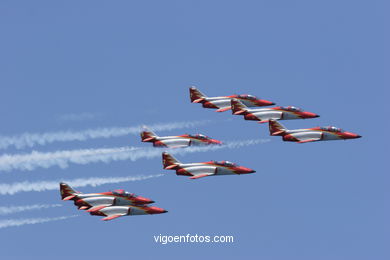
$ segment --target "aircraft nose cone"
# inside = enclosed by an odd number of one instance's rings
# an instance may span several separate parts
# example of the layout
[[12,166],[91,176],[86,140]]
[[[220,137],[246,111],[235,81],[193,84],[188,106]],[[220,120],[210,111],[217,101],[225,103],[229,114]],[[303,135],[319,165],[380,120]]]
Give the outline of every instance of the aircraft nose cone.
[[252,169],[244,167],[240,167],[239,171],[242,175],[243,174],[255,173],[256,171]]
[[212,142],[214,144],[222,144],[222,142],[218,140],[213,139]]
[[160,214],[168,212],[167,210],[161,208],[155,207],[151,207],[150,210],[151,210],[151,214]]
[[153,203],[156,202],[152,200],[147,198],[142,197],[138,197],[137,200],[137,202],[141,204],[146,204]]
[[275,105],[275,103],[267,100],[259,100],[258,99],[257,104],[263,106],[268,106]]
[[316,114],[311,112],[303,112],[303,116],[306,118],[316,118],[320,116]]
[[344,135],[346,139],[353,139],[360,138],[363,136],[353,133],[349,132],[345,132]]

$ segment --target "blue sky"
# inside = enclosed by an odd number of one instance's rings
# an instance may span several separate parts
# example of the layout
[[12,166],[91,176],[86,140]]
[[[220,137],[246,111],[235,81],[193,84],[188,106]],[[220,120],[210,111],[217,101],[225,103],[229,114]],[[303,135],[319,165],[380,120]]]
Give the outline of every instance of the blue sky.
[[[57,191],[21,193],[1,196],[0,206],[63,203],[63,207],[8,215],[0,218],[54,217],[81,214],[75,219],[0,229],[1,255],[11,259],[23,259],[33,256],[50,259],[126,257],[189,259],[236,259],[243,256],[259,259],[389,259],[388,163],[387,103],[389,92],[385,87],[385,61],[389,54],[384,49],[388,41],[384,25],[386,5],[381,1],[118,1],[113,2],[101,1],[63,2],[55,1],[1,1],[0,6],[0,91],[1,135],[55,131],[207,119],[212,120],[210,124],[183,130],[162,131],[158,134],[203,133],[222,140],[271,139],[268,143],[231,150],[189,154],[177,157],[184,162],[227,159],[257,170],[255,174],[244,176],[230,176],[192,180],[162,170],[160,158],[71,166],[65,169],[55,167],[30,171],[1,172],[0,183],[81,178],[79,177],[144,175],[164,173],[163,177],[142,181],[81,188],[85,192],[101,191],[122,188],[156,200],[156,205],[168,209],[169,213],[156,216],[126,217],[107,223],[78,211],[69,203],[61,202]],[[279,105],[294,105],[321,115],[318,119],[282,122],[289,128],[300,128],[324,125],[334,125],[362,135],[358,140],[301,144],[284,143],[277,137],[269,137],[266,125],[246,121],[227,112],[216,113],[189,102],[188,89],[193,84],[210,96],[250,93],[275,102]],[[127,146],[144,146],[135,135],[114,138],[52,144],[33,148],[40,151]],[[235,244],[155,244],[153,235],[182,235],[188,234],[235,235]],[[31,148],[18,150],[10,148],[0,153],[29,153]],[[61,120],[75,115],[84,115],[84,120]]]

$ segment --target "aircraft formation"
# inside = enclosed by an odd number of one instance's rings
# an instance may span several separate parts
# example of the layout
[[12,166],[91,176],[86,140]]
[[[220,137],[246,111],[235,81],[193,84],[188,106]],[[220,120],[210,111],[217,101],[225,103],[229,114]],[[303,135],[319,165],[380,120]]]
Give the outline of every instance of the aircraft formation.
[[[332,126],[290,130],[277,121],[282,120],[319,118],[319,115],[293,106],[279,106],[264,108],[266,106],[272,106],[276,103],[252,95],[244,94],[226,96],[210,97],[206,96],[195,87],[189,87],[191,103],[200,103],[205,108],[216,109],[216,113],[231,110],[233,115],[243,116],[245,120],[250,120],[269,124],[269,131],[271,136],[281,136],[283,141],[302,143],[333,140],[343,140],[360,138],[360,135]],[[116,190],[107,192],[87,194],[75,191],[65,183],[60,183],[60,191],[62,200],[72,200],[78,209],[87,211],[92,215],[103,216],[102,220],[109,220],[128,215],[150,215],[166,213],[167,210],[149,205],[155,201],[121,190]],[[175,170],[177,175],[189,176],[190,179],[197,179],[210,176],[225,175],[237,175],[253,173],[257,171],[229,161],[214,161],[191,163],[182,163],[166,151],[162,151],[162,158],[163,170]],[[149,142],[158,148],[180,148],[192,146],[221,145],[222,142],[202,134],[185,134],[174,136],[159,136],[145,126],[140,133],[142,142]]]
[[334,126],[320,127],[315,127],[307,129],[288,130],[281,124],[276,121],[282,120],[307,119],[320,117],[319,115],[311,112],[305,111],[297,107],[291,106],[279,106],[267,108],[255,108],[258,107],[276,105],[273,102],[257,98],[256,96],[250,95],[236,95],[217,97],[208,97],[201,92],[195,87],[190,87],[190,98],[192,103],[202,103],[203,107],[208,108],[217,109],[216,112],[223,112],[228,110],[232,110],[232,114],[244,116],[244,120],[249,120],[258,121],[258,123],[269,123],[270,136],[282,136],[284,141],[288,141],[300,143],[334,140],[343,140],[360,138],[361,136],[352,132],[348,132]]
[[60,183],[60,191],[62,200],[72,200],[79,210],[85,210],[92,215],[103,216],[102,220],[107,221],[123,216],[130,215],[146,215],[166,213],[165,209],[147,205],[154,203],[154,201],[120,189],[112,191],[99,193],[91,193],[87,194],[75,191],[67,183]]

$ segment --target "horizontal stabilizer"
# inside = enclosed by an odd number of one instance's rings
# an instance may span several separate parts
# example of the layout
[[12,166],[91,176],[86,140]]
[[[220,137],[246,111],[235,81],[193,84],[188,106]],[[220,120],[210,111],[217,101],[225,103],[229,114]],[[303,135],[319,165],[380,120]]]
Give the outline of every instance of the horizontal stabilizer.
[[101,220],[106,221],[110,220],[123,216],[122,214],[117,214],[115,215],[111,215],[107,217],[101,219]]
[[102,205],[91,207],[91,208],[86,211],[88,212],[93,212],[98,211],[108,206],[111,206],[108,204],[106,205]]
[[203,98],[198,98],[200,99],[196,99],[192,102],[195,103],[199,103],[203,101],[205,99]]
[[150,137],[146,138],[141,141],[146,142],[147,142],[151,141],[155,139],[155,137]]
[[231,107],[223,107],[225,108],[221,108],[217,110],[215,111],[217,112],[223,112],[227,111],[231,109]]
[[205,173],[207,174],[200,174],[190,177],[190,179],[196,179],[209,176],[214,174],[209,174]]
[[273,135],[279,135],[285,132],[286,131],[284,131],[280,130],[282,131],[276,131],[271,134]]
[[235,115],[240,115],[246,112],[245,110],[240,110],[233,113]]
[[168,170],[176,168],[177,166],[178,165],[174,164],[166,167],[164,168]]
[[64,197],[63,200],[71,200],[77,196],[74,195],[69,195],[71,196]]

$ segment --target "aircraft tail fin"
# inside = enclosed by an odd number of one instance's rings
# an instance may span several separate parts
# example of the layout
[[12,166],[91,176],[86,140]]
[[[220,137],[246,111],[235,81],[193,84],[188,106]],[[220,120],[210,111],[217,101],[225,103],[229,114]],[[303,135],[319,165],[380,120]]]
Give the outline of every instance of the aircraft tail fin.
[[190,94],[190,98],[192,103],[199,103],[203,101],[207,96],[205,95],[196,88],[196,87],[193,86],[189,88]]
[[140,133],[142,142],[146,142],[155,141],[156,137],[159,137],[156,134],[145,126],[143,126],[143,131]]
[[270,135],[284,135],[287,130],[282,124],[275,120],[269,120],[269,127]]
[[62,200],[70,200],[74,198],[79,192],[77,192],[68,185],[68,184],[61,182],[60,185],[60,191]]
[[231,102],[232,114],[237,115],[245,114],[247,111],[248,107],[242,103],[242,102],[237,99],[232,99]]
[[166,169],[173,169],[177,167],[180,163],[177,159],[170,154],[166,152],[163,152],[162,155],[163,168]]

